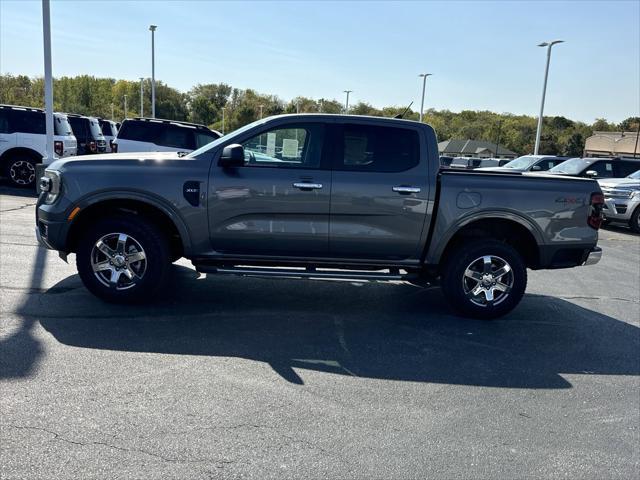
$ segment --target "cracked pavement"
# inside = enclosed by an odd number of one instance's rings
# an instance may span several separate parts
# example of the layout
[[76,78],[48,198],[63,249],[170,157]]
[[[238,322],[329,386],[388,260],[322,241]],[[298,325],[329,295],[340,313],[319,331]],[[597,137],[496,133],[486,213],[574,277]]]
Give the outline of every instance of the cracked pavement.
[[404,284],[252,279],[198,275],[184,259],[176,263],[172,295],[150,306],[122,307],[102,303],[83,289],[73,265],[38,247],[33,231],[35,197],[0,186],[0,479],[147,478],[259,478],[636,478],[640,461],[640,237],[618,227],[600,231],[603,261],[595,266],[565,270],[531,272],[527,294],[520,306],[505,318],[490,323],[455,318],[437,289],[423,290]]

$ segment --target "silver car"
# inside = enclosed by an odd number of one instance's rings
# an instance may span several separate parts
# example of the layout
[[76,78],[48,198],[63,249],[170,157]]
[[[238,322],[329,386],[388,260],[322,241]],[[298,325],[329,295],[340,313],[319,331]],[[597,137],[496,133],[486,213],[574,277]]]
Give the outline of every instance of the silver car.
[[602,191],[605,196],[605,204],[603,213],[607,222],[623,222],[629,225],[630,229],[636,233],[640,233],[640,169],[632,174],[623,178],[607,179],[599,180]]

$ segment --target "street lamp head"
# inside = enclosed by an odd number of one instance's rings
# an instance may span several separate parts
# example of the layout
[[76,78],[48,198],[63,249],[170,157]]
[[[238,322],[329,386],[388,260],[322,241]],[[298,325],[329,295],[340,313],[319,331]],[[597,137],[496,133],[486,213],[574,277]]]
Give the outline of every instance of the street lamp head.
[[155,25],[150,25],[149,28],[150,31],[154,32],[157,28],[157,26]]
[[548,42],[544,42],[540,44],[537,45],[540,47],[545,47],[549,46],[550,47],[556,44],[565,42],[562,40],[553,40],[555,41]]
[[421,73],[423,74],[419,74],[419,77],[426,77],[431,76],[434,74],[426,73]]

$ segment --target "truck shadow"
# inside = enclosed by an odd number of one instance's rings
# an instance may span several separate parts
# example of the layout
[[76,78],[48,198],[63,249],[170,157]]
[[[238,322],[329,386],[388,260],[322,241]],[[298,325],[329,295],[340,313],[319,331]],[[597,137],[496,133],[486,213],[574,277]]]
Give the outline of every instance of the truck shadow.
[[[19,312],[27,325],[35,319],[59,342],[74,347],[132,352],[241,358],[268,363],[287,381],[302,385],[305,370],[376,379],[512,388],[570,388],[571,384],[562,374],[639,375],[638,353],[640,345],[637,327],[554,297],[527,295],[520,306],[505,318],[490,322],[461,319],[451,313],[438,289],[423,290],[409,285],[360,284],[351,282],[248,279],[218,276],[200,276],[189,268],[176,266],[171,298],[149,306],[120,306],[103,303],[92,296],[83,288],[76,274],[43,292],[31,294],[40,297],[22,306]],[[13,348],[4,368],[28,363],[29,351]]]

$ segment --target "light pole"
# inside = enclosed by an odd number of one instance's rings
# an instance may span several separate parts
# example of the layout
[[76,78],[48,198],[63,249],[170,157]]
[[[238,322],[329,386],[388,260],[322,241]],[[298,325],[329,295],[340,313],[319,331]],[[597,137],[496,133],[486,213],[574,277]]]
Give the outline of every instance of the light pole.
[[127,94],[124,94],[124,117],[126,120],[127,116]]
[[300,98],[296,99],[296,112],[298,115],[299,111],[299,99]]
[[421,122],[423,121],[424,101],[425,95],[426,81],[427,77],[433,75],[429,73],[424,73],[418,75],[423,78],[422,93],[421,107],[420,111],[419,120]]
[[345,90],[344,93],[346,93],[345,111],[345,115],[346,113],[348,116],[349,106],[349,96],[352,91],[353,90]]
[[260,117],[258,118],[262,119],[263,117],[263,109],[264,105],[262,104],[259,105],[260,113]]
[[140,117],[144,117],[143,98],[144,93],[143,84],[144,79],[143,77],[139,77],[140,79]]
[[322,113],[323,107],[323,99],[320,99],[319,102],[319,113]]
[[54,142],[53,138],[54,132],[53,103],[53,89],[52,72],[51,49],[50,9],[50,5],[49,0],[42,0],[43,24],[43,40],[45,80],[45,115],[46,151],[45,149],[46,156],[45,160],[53,161],[54,157]]
[[225,132],[225,107],[222,107],[222,133],[224,136]]
[[155,31],[158,27],[155,25],[150,25],[149,28],[151,32],[152,61],[152,66],[151,89],[151,107],[152,111],[151,114],[152,118],[155,118],[155,58],[155,48],[154,37]]
[[538,120],[537,128],[535,145],[534,150],[534,155],[538,154],[541,135],[543,116],[544,105],[546,93],[546,89],[550,62],[551,52],[553,45],[565,42],[562,40],[555,40],[550,42],[544,42],[538,45],[540,47],[547,47],[547,56],[543,88],[540,110],[540,114]]
[[113,121],[115,116],[114,113],[114,106],[112,102],[111,105],[111,118]]

